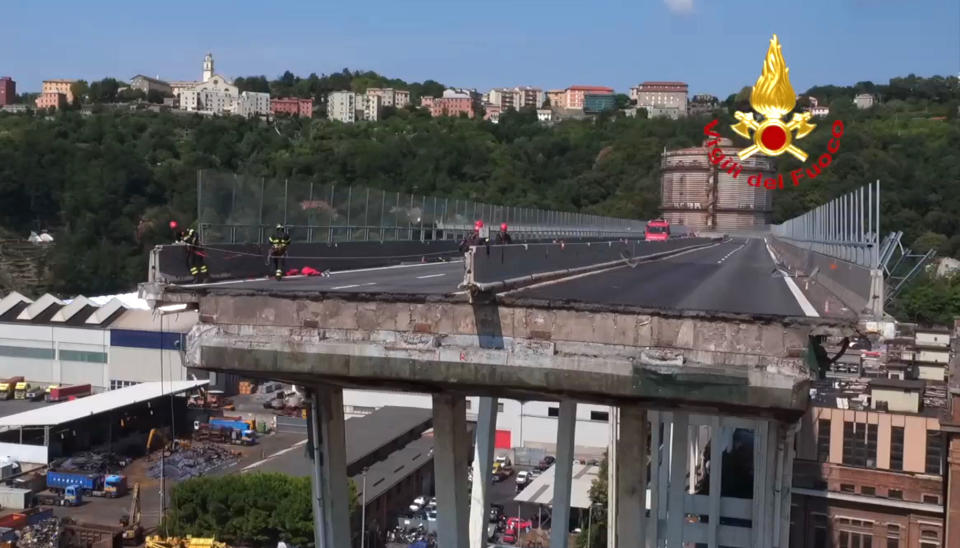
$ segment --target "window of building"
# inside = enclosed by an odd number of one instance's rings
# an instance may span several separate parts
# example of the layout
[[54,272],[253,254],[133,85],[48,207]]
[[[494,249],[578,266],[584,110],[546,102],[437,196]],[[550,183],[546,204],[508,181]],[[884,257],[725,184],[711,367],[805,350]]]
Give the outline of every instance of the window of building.
[[940,496],[932,494],[922,494],[922,502],[930,504],[940,504]]
[[901,500],[903,499],[903,495],[902,490],[893,489],[889,489],[888,492],[888,498],[894,499]]
[[559,407],[554,407],[552,406],[548,408],[548,416],[551,417],[558,417],[559,415]]
[[830,435],[831,421],[824,419],[818,419],[817,442],[817,460],[820,462],[826,462],[829,460],[830,444]]
[[903,459],[904,437],[904,427],[893,426],[891,432],[890,469],[893,470],[903,470]]
[[15,346],[0,346],[0,356],[8,357],[21,358],[48,359],[54,359],[55,355],[54,350],[49,348],[39,348]]
[[134,385],[140,383],[137,381],[130,381],[111,379],[110,382],[110,390],[114,390]]
[[852,484],[841,484],[840,487],[841,492],[854,493],[855,491],[855,486]]
[[886,541],[886,548],[899,548],[899,538],[897,537],[888,537]]
[[498,402],[497,407],[497,412],[500,413],[504,412],[504,403],[502,402]]
[[591,411],[590,416],[591,420],[598,421],[609,421],[609,413],[604,411]]
[[840,531],[839,536],[839,542],[837,546],[840,548],[872,548],[872,535],[868,533],[845,531]]
[[861,494],[870,496],[874,496],[875,494],[875,488],[872,486],[861,486]]
[[107,363],[107,353],[102,352],[78,351],[74,350],[59,350],[59,359],[63,361],[89,362],[92,363]]
[[926,451],[926,463],[925,472],[928,474],[942,474],[943,446],[943,438],[940,432],[927,430]]
[[876,468],[877,442],[877,425],[844,421],[843,464],[854,466]]
[[472,407],[472,402],[470,399],[466,399],[465,402],[465,409],[469,411]]
[[929,539],[938,540],[940,536],[936,530],[928,529],[922,529],[921,532],[921,539]]

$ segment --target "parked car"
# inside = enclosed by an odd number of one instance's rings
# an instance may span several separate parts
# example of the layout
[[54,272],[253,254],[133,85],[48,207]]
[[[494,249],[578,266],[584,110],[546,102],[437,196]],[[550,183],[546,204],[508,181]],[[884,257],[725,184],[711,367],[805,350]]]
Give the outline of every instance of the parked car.
[[525,487],[526,487],[530,480],[530,476],[529,472],[525,471],[518,472],[515,480],[517,489],[517,492],[521,491]]
[[499,523],[502,519],[504,515],[504,506],[501,504],[493,503],[490,508],[489,517],[489,523]]
[[555,460],[555,457],[547,455],[541,460],[538,465],[539,470],[544,471],[554,464]]

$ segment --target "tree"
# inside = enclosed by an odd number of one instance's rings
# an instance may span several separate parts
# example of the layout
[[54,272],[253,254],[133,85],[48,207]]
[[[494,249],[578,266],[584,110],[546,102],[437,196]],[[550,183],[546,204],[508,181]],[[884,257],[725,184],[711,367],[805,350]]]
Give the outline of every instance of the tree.
[[[214,537],[227,543],[262,546],[275,545],[281,539],[296,545],[305,545],[313,542],[313,528],[310,478],[274,473],[259,473],[193,478],[175,485],[171,492],[171,506],[163,517],[159,530],[170,536]],[[350,506],[352,514],[357,512],[356,487],[350,482]]]
[[89,86],[87,82],[81,79],[72,83],[70,87],[73,98],[73,106],[77,106],[81,104],[86,100],[89,90]]
[[915,253],[926,253],[927,251],[932,249],[938,252],[941,252],[945,250],[947,246],[948,240],[947,236],[933,232],[926,231],[913,241],[912,248]]
[[607,547],[607,523],[608,497],[608,460],[606,450],[599,466],[597,479],[593,480],[589,492],[591,507],[588,511],[588,515],[581,524],[582,533],[577,538],[577,548],[598,547]]
[[628,95],[622,94],[616,94],[615,99],[616,109],[625,109],[631,105],[631,101]]

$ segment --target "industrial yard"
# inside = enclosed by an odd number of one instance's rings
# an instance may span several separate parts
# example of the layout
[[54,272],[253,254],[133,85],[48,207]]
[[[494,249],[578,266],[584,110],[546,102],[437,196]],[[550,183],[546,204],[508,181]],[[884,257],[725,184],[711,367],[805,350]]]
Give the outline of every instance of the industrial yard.
[[[42,400],[0,399],[0,445],[4,450],[0,462],[4,484],[0,489],[0,541],[26,547],[77,545],[106,541],[109,547],[121,541],[127,545],[171,545],[177,543],[163,539],[147,542],[147,536],[155,534],[172,487],[179,482],[195,477],[235,473],[261,465],[305,443],[305,430],[276,432],[276,416],[289,415],[302,422],[300,405],[297,395],[258,394],[253,383],[240,383],[241,394],[228,398],[219,391],[205,389],[206,381],[145,383],[93,395],[74,397],[61,403]],[[269,382],[263,388],[280,388]]]

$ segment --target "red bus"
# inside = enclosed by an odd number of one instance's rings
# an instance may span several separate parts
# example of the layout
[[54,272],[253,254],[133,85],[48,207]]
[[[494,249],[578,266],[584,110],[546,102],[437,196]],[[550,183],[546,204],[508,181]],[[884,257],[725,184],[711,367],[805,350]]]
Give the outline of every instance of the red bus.
[[655,219],[647,222],[645,233],[645,239],[649,241],[661,241],[669,239],[670,235],[670,226],[669,222],[663,219]]

